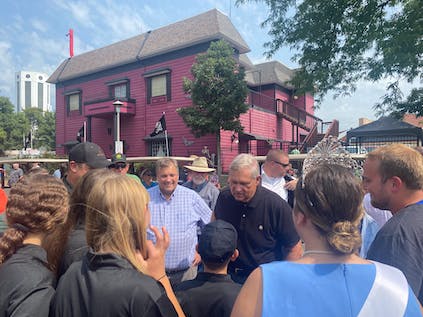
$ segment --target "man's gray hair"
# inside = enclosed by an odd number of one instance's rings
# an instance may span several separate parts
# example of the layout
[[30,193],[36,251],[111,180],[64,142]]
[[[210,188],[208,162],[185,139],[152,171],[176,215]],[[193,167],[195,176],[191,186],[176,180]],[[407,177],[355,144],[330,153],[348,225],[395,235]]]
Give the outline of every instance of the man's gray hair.
[[245,153],[237,155],[231,163],[229,168],[230,172],[234,171],[238,171],[242,169],[249,169],[251,173],[251,177],[253,178],[257,178],[260,174],[259,165],[256,159],[250,154],[246,154]]
[[158,173],[161,169],[166,168],[168,168],[174,166],[179,175],[179,170],[177,161],[175,159],[166,157],[167,158],[162,158],[156,161],[156,173]]

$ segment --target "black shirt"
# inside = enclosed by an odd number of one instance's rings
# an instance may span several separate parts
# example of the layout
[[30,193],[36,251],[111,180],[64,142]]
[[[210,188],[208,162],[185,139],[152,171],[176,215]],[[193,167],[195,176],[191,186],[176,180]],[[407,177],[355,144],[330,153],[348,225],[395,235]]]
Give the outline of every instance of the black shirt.
[[39,317],[48,316],[50,302],[54,294],[55,280],[54,274],[47,268],[46,252],[40,246],[29,244],[21,247],[8,259],[4,263],[0,265],[0,316],[35,316]]
[[409,284],[421,304],[423,304],[423,204],[414,204],[404,208],[399,211],[390,219],[384,225],[378,232],[367,253],[367,258],[393,266],[402,271],[406,277]]
[[215,210],[216,219],[221,219],[230,223],[237,229],[238,235],[238,244],[239,256],[235,262],[230,262],[229,269],[239,268],[244,270],[247,275],[259,265],[277,260],[283,260],[292,247],[298,243],[299,237],[295,229],[292,218],[292,211],[289,205],[279,196],[275,193],[261,186],[258,186],[255,194],[249,202],[245,203],[236,201],[232,195],[229,188],[224,189],[220,194],[218,198]]
[[199,272],[197,276],[194,280],[185,281],[178,285],[175,290],[178,299],[187,317],[229,317],[235,301],[241,288],[241,285],[233,282],[228,274],[218,274]]
[[86,239],[85,225],[83,221],[78,221],[74,229],[70,234],[67,241],[61,261],[59,265],[58,274],[59,277],[63,275],[73,262],[81,261],[83,257],[87,252],[89,248],[87,244]]
[[55,296],[52,302],[51,316],[70,317],[84,316],[99,317],[138,316],[177,316],[175,309],[167,296],[163,287],[152,278],[139,272],[125,259],[115,254],[96,254],[90,251],[83,258],[83,260],[72,264],[65,274],[60,279]]

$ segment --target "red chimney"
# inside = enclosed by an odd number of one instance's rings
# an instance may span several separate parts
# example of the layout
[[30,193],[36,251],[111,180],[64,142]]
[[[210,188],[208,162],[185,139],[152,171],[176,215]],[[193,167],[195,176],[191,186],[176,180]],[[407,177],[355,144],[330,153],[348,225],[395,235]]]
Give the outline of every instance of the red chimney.
[[74,56],[73,39],[73,29],[69,29],[69,51],[70,57],[73,57]]

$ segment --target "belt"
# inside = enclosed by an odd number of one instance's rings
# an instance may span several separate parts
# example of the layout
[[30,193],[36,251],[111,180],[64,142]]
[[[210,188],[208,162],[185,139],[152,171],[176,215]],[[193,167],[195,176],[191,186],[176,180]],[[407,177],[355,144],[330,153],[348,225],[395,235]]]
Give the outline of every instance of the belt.
[[188,266],[187,268],[181,269],[165,269],[166,274],[174,274],[186,271],[190,268]]

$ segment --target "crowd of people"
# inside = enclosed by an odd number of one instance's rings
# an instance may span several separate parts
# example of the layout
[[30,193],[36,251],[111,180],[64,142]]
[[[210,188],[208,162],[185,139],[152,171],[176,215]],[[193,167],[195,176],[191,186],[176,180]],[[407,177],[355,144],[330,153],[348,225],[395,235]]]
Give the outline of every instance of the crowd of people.
[[139,176],[132,175],[125,155],[117,152],[109,161],[99,146],[91,142],[79,143],[70,150],[68,165],[53,176],[39,166],[24,174],[14,167],[16,180],[7,196],[0,192],[0,212],[5,215],[7,224],[0,236],[0,316],[310,316],[422,316],[423,290],[423,155],[414,149],[400,144],[385,145],[368,154],[363,166],[357,164],[334,137],[320,142],[308,155],[299,174],[293,175],[288,155],[279,149],[270,150],[262,167],[251,154],[238,154],[230,164],[227,185],[221,189],[212,182],[209,175],[215,171],[204,157],[197,157],[186,167],[188,180],[181,183],[178,162],[168,157],[157,160],[155,170],[144,169]]

